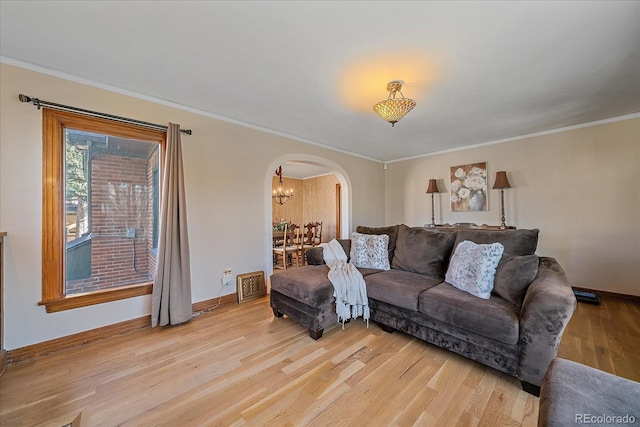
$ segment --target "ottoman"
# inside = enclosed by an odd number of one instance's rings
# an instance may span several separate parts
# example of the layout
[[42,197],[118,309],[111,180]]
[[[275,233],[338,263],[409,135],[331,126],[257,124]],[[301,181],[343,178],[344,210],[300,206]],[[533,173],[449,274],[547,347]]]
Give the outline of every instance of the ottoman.
[[[329,267],[323,264],[321,265],[309,265],[299,268],[284,271],[272,274],[270,278],[271,283],[270,304],[275,316],[279,318],[286,315],[307,328],[311,337],[316,340],[321,338],[325,327],[338,322],[335,307],[334,287],[328,279]],[[378,269],[358,268],[363,277],[380,272]]]
[[560,427],[583,424],[596,425],[637,425],[640,421],[640,383],[610,374],[582,364],[563,359],[557,358],[552,361],[542,382],[540,400],[540,410],[538,422],[538,427]]
[[285,315],[307,328],[311,337],[316,340],[322,337],[324,328],[338,320],[335,311],[335,299],[333,295],[334,287],[328,279],[329,268],[325,265],[310,265],[303,267],[272,274],[270,279],[271,283],[270,304],[274,314],[278,318]]

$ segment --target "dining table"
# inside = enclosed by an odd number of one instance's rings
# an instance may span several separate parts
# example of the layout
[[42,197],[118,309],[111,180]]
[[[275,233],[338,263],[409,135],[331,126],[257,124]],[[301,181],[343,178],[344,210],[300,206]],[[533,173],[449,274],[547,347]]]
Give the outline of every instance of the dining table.
[[276,242],[280,242],[284,241],[284,230],[273,230],[272,237],[273,243],[275,246]]

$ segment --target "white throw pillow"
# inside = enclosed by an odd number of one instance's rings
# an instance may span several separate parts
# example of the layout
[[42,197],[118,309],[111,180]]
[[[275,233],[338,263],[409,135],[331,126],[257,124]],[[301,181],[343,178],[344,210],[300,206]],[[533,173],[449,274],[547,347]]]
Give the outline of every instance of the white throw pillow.
[[504,251],[504,247],[501,243],[483,244],[478,244],[466,240],[458,244],[452,257],[445,277],[445,281],[459,289],[481,298],[485,299],[489,299],[493,288],[496,270]]
[[388,252],[389,236],[385,234],[377,235],[370,235],[353,232],[351,236],[350,262],[357,267],[369,268],[386,270],[390,269]]

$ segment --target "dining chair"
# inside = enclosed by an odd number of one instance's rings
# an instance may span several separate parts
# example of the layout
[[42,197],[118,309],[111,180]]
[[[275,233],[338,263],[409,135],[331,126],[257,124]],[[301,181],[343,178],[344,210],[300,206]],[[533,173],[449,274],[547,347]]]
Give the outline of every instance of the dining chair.
[[314,223],[312,222],[308,222],[310,223],[305,224],[303,229],[302,242],[305,246],[313,246],[314,228]]
[[[273,246],[274,262],[274,268],[282,269],[286,270],[289,263],[292,263],[293,255],[296,255],[296,266],[299,267],[299,256],[297,255],[298,247],[295,243],[297,231],[297,225],[293,224],[285,224],[283,246]],[[278,261],[281,257],[282,261],[282,265],[279,265]]]
[[315,222],[314,225],[314,246],[318,246],[322,241],[322,228],[323,222]]
[[306,250],[309,248],[316,247],[320,242],[318,235],[317,237],[318,224],[320,224],[320,230],[322,223],[314,222],[310,222],[305,224],[302,232],[302,236],[301,241],[299,245],[299,251],[300,257],[303,261],[303,265],[307,264],[306,263]]
[[291,253],[290,257],[296,257],[296,265],[299,266],[300,264],[300,260],[302,260],[302,265],[304,265],[304,259],[303,254],[301,250],[303,243],[304,237],[303,228],[295,224],[291,224],[289,234],[291,243],[290,246],[294,246],[296,248],[295,252]]

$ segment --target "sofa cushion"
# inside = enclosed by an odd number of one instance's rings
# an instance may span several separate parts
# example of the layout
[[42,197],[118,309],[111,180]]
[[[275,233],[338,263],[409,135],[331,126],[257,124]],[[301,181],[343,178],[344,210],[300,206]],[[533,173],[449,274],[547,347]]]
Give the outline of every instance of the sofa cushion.
[[276,291],[293,299],[313,307],[318,307],[336,299],[333,296],[334,288],[328,278],[329,267],[325,265],[315,265],[274,273],[271,277],[271,289]]
[[388,255],[388,248],[389,236],[385,234],[377,235],[370,235],[353,232],[351,236],[350,262],[356,267],[371,268],[386,270],[390,270],[390,265]]
[[480,244],[487,244],[496,242],[501,243],[504,247],[504,252],[514,255],[520,256],[525,255],[530,255],[536,252],[539,230],[535,229],[530,230],[526,229],[510,229],[506,230],[458,230],[454,247],[461,242],[467,240]]
[[384,270],[369,268],[357,268],[360,273],[361,273],[363,277],[383,271]]
[[445,273],[447,269],[448,262],[456,237],[456,233],[445,233],[436,231],[421,227],[417,227],[411,228],[403,224],[398,227],[398,236],[396,242],[396,247],[392,264],[392,269],[398,269],[416,273],[440,279],[444,279]]
[[479,244],[469,241],[463,241],[456,248],[450,262],[445,278],[447,282],[459,289],[483,299],[489,299],[493,288],[496,269],[501,259],[504,249],[501,243]]
[[444,282],[420,294],[419,300],[419,311],[439,321],[459,328],[506,344],[513,345],[517,344],[519,336],[519,311],[517,307],[502,298],[494,296],[487,300],[480,299],[456,288]]
[[398,225],[383,227],[375,227],[357,226],[356,232],[363,234],[374,235],[378,235],[385,234],[389,236],[388,248],[389,262],[391,263],[393,259],[396,246],[397,235]]
[[367,287],[367,296],[369,298],[414,311],[418,311],[418,297],[424,291],[431,288],[441,282],[441,280],[401,270],[389,270],[366,276],[365,280]]
[[539,260],[536,255],[514,256],[504,253],[497,268],[495,276],[493,292],[504,299],[521,308],[528,285],[535,279],[538,270]]

